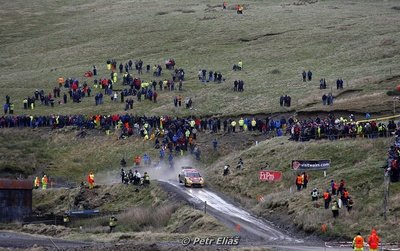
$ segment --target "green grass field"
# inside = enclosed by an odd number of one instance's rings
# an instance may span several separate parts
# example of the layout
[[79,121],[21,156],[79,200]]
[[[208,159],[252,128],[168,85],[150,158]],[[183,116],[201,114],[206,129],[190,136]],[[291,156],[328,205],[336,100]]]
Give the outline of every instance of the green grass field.
[[[123,112],[124,104],[113,103],[106,97],[104,105],[94,106],[94,98],[85,98],[80,104],[69,102],[52,108],[39,105],[33,110],[22,110],[22,100],[39,88],[48,93],[56,86],[58,77],[75,77],[92,85],[93,79],[85,79],[83,74],[96,64],[100,77],[108,77],[110,72],[106,70],[106,59],[115,59],[119,62],[142,59],[145,65],[164,64],[165,59],[174,58],[178,67],[185,68],[186,76],[183,92],[160,91],[157,105],[148,101],[135,102],[132,113],[140,115],[203,116],[237,116],[243,114],[343,111],[387,114],[392,111],[392,98],[385,93],[400,84],[399,29],[400,14],[398,1],[346,0],[321,0],[314,4],[296,5],[292,3],[309,2],[293,0],[242,1],[246,7],[243,15],[237,15],[233,7],[236,2],[229,2],[228,10],[222,10],[220,1],[102,0],[91,1],[30,0],[0,1],[0,77],[0,100],[3,105],[6,95],[10,95],[17,114],[86,114]],[[211,154],[211,136],[200,135],[199,144],[205,157],[199,167],[204,169],[209,186],[230,195],[261,216],[268,218],[278,214],[302,230],[319,234],[321,224],[327,223],[329,236],[351,238],[358,230],[367,231],[373,226],[379,227],[387,240],[399,240],[398,234],[390,231],[398,225],[398,183],[391,187],[390,215],[387,222],[383,222],[381,214],[382,172],[379,168],[385,160],[390,140],[382,139],[374,141],[354,140],[290,143],[279,137],[252,147],[254,137],[249,133],[245,136],[218,136],[221,143],[220,152]],[[44,171],[51,176],[77,182],[83,179],[89,170],[105,175],[116,171],[120,159],[125,155],[131,163],[133,157],[146,151],[154,157],[159,156],[150,144],[133,137],[123,142],[116,140],[117,134],[107,137],[96,131],[90,132],[86,139],[77,139],[73,129],[49,130],[45,129],[31,130],[0,129],[0,174],[7,177],[40,175]],[[312,172],[310,186],[325,190],[331,179],[345,179],[356,203],[352,215],[342,214],[340,219],[333,221],[329,212],[311,207],[309,192],[289,193],[294,180],[288,165],[293,158],[331,159],[333,164],[326,178],[320,173]],[[284,171],[283,182],[272,185],[258,182],[257,171],[267,160],[274,169]],[[197,79],[198,70],[203,69],[221,71],[226,81],[220,84],[200,83]],[[220,175],[226,163],[234,164],[239,156],[243,157],[247,170],[232,174],[228,180]],[[172,101],[174,96],[179,94],[193,99],[195,109],[175,108]],[[180,227],[177,222],[186,214],[197,214],[182,207],[172,215],[167,231]],[[332,107],[323,107],[320,103],[321,95],[330,91],[338,97]],[[286,94],[292,96],[292,106],[289,110],[279,106],[279,97]],[[242,79],[245,84],[243,93],[232,92],[234,79]],[[313,82],[302,82],[301,71],[313,70]],[[345,79],[345,91],[337,91],[334,83],[338,77]],[[148,80],[171,78],[169,72],[164,70],[164,75],[157,79],[145,72],[141,79]],[[319,78],[327,78],[328,90],[319,90]],[[231,69],[239,60],[243,61],[244,70],[235,72]],[[266,200],[264,204],[257,203],[256,197],[262,195]],[[44,205],[58,198],[50,196]],[[114,89],[122,89],[119,82]]]
[[[39,105],[34,111],[23,111],[21,99],[32,94],[36,88],[49,92],[56,86],[58,77],[74,77],[84,82],[83,74],[94,64],[99,68],[99,77],[109,77],[105,63],[107,59],[115,59],[119,62],[142,59],[145,65],[163,64],[167,58],[175,58],[177,66],[185,68],[187,77],[182,95],[193,97],[195,110],[175,109],[171,100],[178,92],[160,92],[158,105],[145,102],[134,105],[134,112],[140,114],[207,115],[230,115],[281,112],[286,111],[279,107],[279,95],[292,95],[293,110],[300,110],[319,100],[323,93],[318,87],[320,77],[328,80],[328,91],[338,77],[345,79],[345,88],[358,88],[363,90],[357,95],[358,99],[371,101],[370,93],[375,93],[373,100],[379,103],[389,99],[383,94],[389,86],[377,86],[377,81],[400,73],[398,31],[399,11],[391,8],[396,6],[397,1],[320,1],[314,4],[293,5],[293,1],[243,1],[246,7],[244,15],[237,15],[233,8],[235,3],[229,2],[228,10],[223,11],[219,1],[109,1],[98,0],[90,3],[77,1],[21,1],[1,2],[2,18],[0,60],[0,93],[11,96],[17,114],[81,113],[85,114],[123,112],[123,104],[112,104],[109,99],[100,107],[95,107],[93,98],[86,99],[80,104],[69,103],[49,109]],[[222,84],[202,84],[197,81],[197,71],[202,69],[222,71],[226,81]],[[234,79],[243,79],[245,83],[245,93],[236,93],[232,91]],[[314,71],[314,81],[304,83],[300,80],[302,69]],[[242,59],[244,71],[232,72],[231,66]],[[355,107],[347,107],[361,110],[365,106],[356,101]],[[141,78],[151,81],[154,76],[145,73]],[[169,72],[165,72],[160,79],[170,78]],[[317,105],[314,109],[331,109]],[[273,70],[279,70],[279,74],[273,74]],[[120,83],[114,89],[121,89]],[[338,94],[334,87],[333,93]]]

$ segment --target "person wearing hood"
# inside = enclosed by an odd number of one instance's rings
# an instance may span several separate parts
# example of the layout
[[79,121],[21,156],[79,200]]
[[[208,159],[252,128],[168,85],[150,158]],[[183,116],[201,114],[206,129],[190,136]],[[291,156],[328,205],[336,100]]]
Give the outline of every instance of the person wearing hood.
[[378,249],[379,244],[380,240],[379,235],[378,237],[377,233],[375,229],[372,229],[371,234],[368,239],[369,250],[372,251],[377,251]]
[[362,237],[360,232],[358,232],[356,236],[353,240],[352,245],[354,249],[354,251],[363,251],[364,249],[364,238]]

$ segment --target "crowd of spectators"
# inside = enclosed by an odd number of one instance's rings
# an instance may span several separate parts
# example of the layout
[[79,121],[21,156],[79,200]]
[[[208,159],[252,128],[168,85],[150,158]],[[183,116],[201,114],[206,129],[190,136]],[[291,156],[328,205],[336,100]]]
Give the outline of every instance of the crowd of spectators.
[[277,136],[289,135],[291,140],[298,141],[308,141],[312,139],[327,139],[332,140],[347,137],[347,138],[364,137],[369,138],[384,137],[396,133],[399,126],[392,120],[387,123],[372,121],[357,123],[353,114],[346,118],[342,117],[336,118],[331,114],[324,118],[317,117],[313,119],[305,119],[299,120],[292,117],[288,118],[275,119],[268,117],[264,119],[255,117],[246,117],[238,119],[232,118],[199,118],[194,116],[185,118],[172,118],[168,116],[154,116],[150,117],[138,116],[126,113],[124,114],[102,115],[84,116],[86,115],[52,115],[42,116],[38,115],[34,116],[24,115],[5,115],[0,118],[0,127],[47,127],[60,128],[66,126],[75,126],[81,129],[105,129],[120,128],[118,124],[129,125],[125,127],[132,127],[136,124],[143,125],[147,123],[153,129],[162,129],[162,124],[165,123],[173,125],[189,123],[191,127],[195,128],[200,131],[209,131],[213,133],[221,132],[230,133],[244,131],[257,131],[264,134],[271,133]]
[[312,139],[320,139],[325,138],[332,140],[343,138],[351,138],[362,137],[369,138],[386,137],[395,133],[397,133],[398,125],[392,120],[387,123],[383,123],[374,121],[358,122],[355,121],[354,116],[350,115],[348,119],[341,117],[336,119],[331,115],[324,119],[318,117],[314,119],[295,121],[293,119],[289,119],[288,124],[289,124],[288,133],[290,133],[292,140],[299,141],[308,141]]
[[400,138],[398,133],[397,136],[393,145],[389,147],[388,155],[387,166],[383,166],[386,170],[386,174],[390,175],[390,180],[393,182],[398,182],[400,178],[400,153],[399,155],[400,149]]

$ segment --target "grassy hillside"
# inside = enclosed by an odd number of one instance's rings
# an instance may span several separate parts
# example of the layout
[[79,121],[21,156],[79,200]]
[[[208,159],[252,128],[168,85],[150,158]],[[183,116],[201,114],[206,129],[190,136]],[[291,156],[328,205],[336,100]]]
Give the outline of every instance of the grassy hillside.
[[[0,45],[1,105],[5,95],[10,95],[17,114],[85,114],[123,112],[124,105],[105,98],[105,105],[95,106],[93,97],[84,99],[81,103],[56,104],[54,108],[39,105],[33,110],[22,110],[22,100],[39,88],[49,94],[56,85],[58,77],[73,77],[92,86],[93,80],[84,78],[84,73],[96,64],[100,77],[108,77],[110,73],[106,68],[106,59],[116,59],[118,63],[142,59],[145,65],[164,64],[166,59],[172,58],[187,72],[183,91],[159,91],[159,103],[135,102],[132,113],[140,115],[156,115],[237,116],[241,114],[255,114],[338,111],[388,113],[392,111],[393,101],[385,92],[400,84],[399,43],[400,32],[397,25],[400,21],[398,1],[346,0],[322,0],[312,4],[293,4],[308,2],[291,0],[243,1],[246,7],[244,15],[236,15],[233,2],[229,2],[228,10],[222,10],[220,1],[208,0],[166,1],[156,0],[138,1],[104,0],[86,1],[15,0],[0,2]],[[198,143],[202,150],[206,177],[210,187],[230,195],[261,216],[278,221],[287,226],[296,225],[299,229],[323,235],[350,238],[358,231],[367,232],[373,226],[377,227],[387,240],[398,240],[400,236],[391,230],[398,225],[399,184],[391,185],[390,210],[388,220],[384,222],[381,215],[382,195],[382,168],[391,139],[325,141],[298,143],[288,142],[286,138],[274,138],[255,146],[254,140],[262,141],[267,137],[245,133],[234,135],[199,135]],[[0,128],[0,177],[12,177],[40,175],[44,172],[61,183],[83,181],[89,170],[96,172],[96,179],[101,185],[118,181],[118,169],[120,158],[125,157],[131,166],[133,156],[147,152],[155,159],[158,153],[150,144],[133,137],[126,140],[117,140],[117,135],[105,136],[103,132],[92,130],[86,138],[77,138],[75,129],[50,130],[10,129]],[[330,211],[311,206],[310,188],[317,187],[322,191],[328,187],[331,179],[345,179],[349,190],[355,201],[354,211],[349,215],[342,210],[340,218],[333,221]],[[140,193],[139,197],[127,197],[128,189],[115,185],[118,189],[103,186],[102,191],[111,195],[90,205],[106,210],[117,210],[138,203],[138,212],[165,200],[158,187]],[[289,166],[290,160],[297,159],[331,159],[332,166],[325,178],[321,172],[310,172],[311,179],[308,190],[300,192],[291,191],[295,177]],[[185,207],[177,208],[164,204],[168,222],[155,226],[155,230],[180,233],[185,223],[198,217],[199,222],[193,232],[208,231],[207,226],[216,222]],[[41,201],[35,206],[38,211],[53,210],[60,212],[69,208],[78,191],[57,190],[46,193],[37,190],[34,195]],[[258,182],[258,171],[265,162],[270,163],[271,169],[283,171],[283,181],[274,184]],[[199,69],[221,71],[226,81],[220,84],[201,83],[196,79]],[[222,169],[225,164],[235,165],[240,155],[245,161],[245,170],[223,178]],[[178,94],[193,98],[194,109],[174,108],[172,100]],[[330,91],[337,97],[333,106],[324,108],[320,103],[321,95]],[[279,106],[279,95],[292,95],[292,107],[288,109]],[[243,93],[232,92],[234,79],[243,79],[245,84]],[[120,238],[158,238],[145,232],[124,237],[118,235],[112,236],[113,240]],[[140,77],[145,80],[161,80],[172,77],[166,70],[159,79],[146,72]],[[312,82],[302,82],[301,75],[302,70],[312,70],[314,74]],[[84,239],[97,238],[98,229],[94,228],[85,235],[74,233]],[[336,91],[334,83],[339,76],[345,80],[344,90]],[[218,138],[220,145],[218,152],[211,151],[211,142],[214,137]],[[328,90],[319,90],[319,78],[325,78],[328,83]],[[239,60],[243,61],[243,70],[234,73],[231,69]],[[327,233],[320,233],[322,223],[328,225]],[[122,89],[120,73],[115,89]],[[121,225],[121,229],[128,232],[138,230]],[[135,217],[134,213],[128,212],[123,217]],[[260,197],[265,199],[261,204],[256,199]],[[158,219],[146,218],[153,223]],[[146,226],[153,231],[151,224]]]
[[104,182],[114,178],[118,179],[119,172],[118,169],[120,161],[124,156],[129,166],[133,165],[133,158],[138,154],[142,156],[145,151],[155,156],[155,149],[151,148],[151,142],[143,143],[141,139],[134,137],[124,140],[118,140],[118,133],[112,134],[106,137],[104,132],[95,130],[87,131],[88,135],[84,138],[76,137],[79,132],[78,130],[70,129],[52,130],[46,128],[37,130],[28,130],[0,129],[0,148],[5,154],[1,156],[0,171],[1,176],[15,177],[21,175],[28,176],[34,174],[40,175],[44,172],[51,176],[60,178],[67,177],[69,181],[79,182],[86,179],[86,175],[91,170],[98,174],[101,170],[103,176],[97,176],[97,180]]
[[[400,185],[396,183],[390,186],[390,196],[388,220],[383,221],[383,171],[380,167],[385,164],[386,152],[392,139],[361,140],[317,141],[318,142],[297,143],[289,141],[285,138],[275,138],[263,142],[244,151],[234,151],[230,154],[220,158],[206,168],[208,181],[213,188],[228,194],[255,211],[258,215],[274,220],[280,220],[286,228],[294,225],[298,228],[310,233],[314,232],[323,236],[341,236],[345,238],[350,238],[358,231],[365,233],[369,232],[372,227],[377,227],[386,240],[396,241],[400,237],[396,231],[391,231],[398,225],[398,193]],[[343,178],[346,182],[346,186],[355,203],[351,214],[347,213],[346,209],[341,209],[339,218],[334,221],[331,210],[323,209],[323,198],[318,201],[319,208],[314,207],[311,201],[311,192],[314,187],[319,189],[321,194],[330,187],[331,178],[338,182]],[[296,173],[289,168],[292,159],[331,159],[331,166],[325,178],[322,171],[309,171],[310,181],[307,189],[297,193],[295,186]],[[282,182],[270,183],[258,181],[258,171],[265,166],[265,162],[270,163],[270,170],[278,170],[283,172]],[[233,173],[228,176],[222,176],[222,167],[226,164],[231,164]],[[241,171],[234,168],[239,156],[243,158],[245,169]],[[327,223],[328,231],[322,234],[321,225]],[[258,201],[261,196],[264,201]]]
[[[99,68],[99,77],[109,77],[105,63],[107,59],[115,59],[119,62],[142,59],[146,65],[162,64],[169,57],[175,58],[177,66],[185,68],[187,77],[182,95],[193,97],[195,110],[177,109],[173,107],[172,98],[177,92],[160,92],[158,104],[147,102],[134,105],[134,112],[141,114],[190,114],[201,115],[232,114],[248,114],[283,111],[278,104],[279,96],[287,94],[292,96],[293,109],[299,110],[320,101],[322,94],[329,91],[332,85],[336,96],[334,82],[339,76],[345,80],[345,88],[360,88],[356,103],[372,99],[384,104],[382,110],[391,111],[390,98],[385,96],[386,87],[380,85],[379,81],[400,73],[399,58],[399,31],[396,24],[399,20],[398,10],[393,7],[399,4],[395,1],[320,1],[314,4],[296,5],[292,3],[308,1],[243,1],[246,7],[244,15],[237,15],[234,9],[234,3],[229,2],[228,10],[222,10],[220,1],[159,1],[113,1],[97,0],[93,2],[36,0],[27,2],[19,0],[0,3],[2,12],[1,42],[0,93],[9,94],[16,105],[16,113],[46,114],[50,113],[98,113],[123,112],[124,105],[111,103],[108,97],[102,107],[95,107],[93,98],[85,99],[79,104],[68,103],[49,110],[39,105],[34,111],[23,111],[21,99],[32,94],[37,87],[48,93],[55,87],[59,76],[78,78],[91,84],[94,79],[84,79],[83,75],[94,64]],[[197,79],[198,69],[204,69],[222,72],[226,80],[223,84],[200,84]],[[245,93],[236,93],[232,91],[234,79],[243,79],[245,83]],[[301,82],[302,69],[314,71],[314,80],[310,82]],[[232,72],[231,66],[242,59],[244,71]],[[328,90],[322,91],[318,89],[320,77],[328,80]],[[141,79],[150,80],[154,77],[145,72]],[[159,79],[170,78],[170,74],[166,71]],[[398,81],[390,81],[389,85],[392,89]],[[351,108],[364,112],[363,106]],[[120,89],[122,84],[117,84],[115,88]],[[323,106],[317,109],[331,109]]]
[[[380,167],[385,163],[387,149],[392,142],[391,138],[371,140],[364,139],[328,141],[324,140],[307,142],[289,142],[286,137],[268,139],[248,132],[231,135],[215,134],[217,135],[200,134],[198,142],[202,149],[202,161],[191,163],[202,170],[209,187],[227,194],[258,215],[277,222],[283,227],[291,228],[296,227],[310,233],[314,233],[331,238],[336,237],[350,238],[357,231],[367,232],[373,226],[377,227],[386,240],[395,240],[400,237],[390,229],[397,225],[399,184],[391,184],[388,220],[383,222],[382,210],[383,200],[383,171]],[[81,171],[96,158],[96,179],[100,184],[100,195],[88,200],[90,193],[80,194],[78,189],[72,190],[49,190],[45,192],[39,190],[34,192],[35,210],[42,212],[62,212],[70,208],[87,209],[92,207],[113,211],[133,207],[144,207],[163,204],[166,198],[160,188],[154,186],[151,190],[143,190],[135,197],[125,196],[131,193],[130,188],[116,184],[112,186],[103,186],[112,182],[118,182],[118,169],[119,155],[126,151],[127,156],[134,156],[131,152],[138,153],[149,152],[154,159],[158,154],[152,150],[151,143],[142,144],[141,140],[133,138],[123,141],[116,141],[112,137],[92,132],[84,139],[70,141],[75,132],[51,132],[55,135],[46,134],[43,130],[29,132],[33,142],[44,140],[40,147],[32,147],[23,140],[28,131],[7,130],[8,134],[1,134],[6,140],[9,135],[14,135],[13,145],[24,145],[24,151],[32,152],[33,157],[46,148],[52,150],[47,162],[65,163],[62,167],[57,165],[41,166],[43,171],[63,182],[71,182],[83,180],[86,174]],[[339,219],[333,220],[330,210],[323,209],[323,201],[319,199],[319,209],[312,206],[310,195],[312,188],[317,187],[321,193],[328,188],[331,179],[338,181],[343,178],[355,203],[353,211],[350,215],[342,208]],[[292,159],[330,159],[332,164],[325,178],[322,171],[309,171],[310,180],[308,189],[297,193],[294,186],[295,174],[289,167]],[[258,172],[267,162],[271,165],[269,169],[283,171],[283,178],[281,182],[273,183],[259,182]],[[97,158],[92,156],[96,152],[85,149],[92,145],[96,145],[96,149],[109,149],[111,144],[113,151]],[[73,161],[75,148],[89,154],[86,158],[82,158],[82,163]],[[20,158],[9,158],[2,161],[4,167],[15,161],[17,167],[25,161],[24,155]],[[232,165],[232,174],[228,176],[221,176],[224,164]],[[239,157],[243,157],[245,169],[240,171],[234,169]],[[218,138],[220,145],[217,152],[213,152],[211,142],[214,137]],[[321,224],[328,224],[328,233],[321,233]],[[40,166],[32,156],[31,166]],[[65,147],[63,151],[53,151],[61,145]],[[34,172],[30,167],[24,173]],[[77,196],[81,202],[75,204]],[[176,177],[173,172],[170,177]],[[259,197],[265,199],[260,202]],[[260,143],[255,145],[257,139]]]

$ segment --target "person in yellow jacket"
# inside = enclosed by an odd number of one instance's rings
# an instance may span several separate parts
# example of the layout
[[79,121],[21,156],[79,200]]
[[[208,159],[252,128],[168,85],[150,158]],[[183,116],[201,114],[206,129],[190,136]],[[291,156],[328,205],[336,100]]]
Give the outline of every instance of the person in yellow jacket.
[[118,76],[117,72],[114,72],[113,75],[113,82],[114,84],[118,82],[117,81]]
[[160,129],[163,129],[163,124],[165,120],[162,115],[160,118]]
[[356,237],[354,237],[352,244],[354,251],[364,251],[364,238],[362,237],[360,232],[358,233],[357,233]]
[[363,137],[363,126],[360,124],[358,124],[357,127],[357,134],[359,137]]
[[317,128],[317,138],[321,138],[321,128],[319,125]]
[[242,70],[243,65],[242,61],[239,61],[237,67],[238,65],[238,70]]
[[244,121],[245,120],[241,117],[238,122],[240,130],[241,131],[243,131]]
[[251,122],[251,130],[254,131],[256,130],[256,126],[257,124],[256,120],[253,118]]
[[110,217],[109,223],[110,231],[109,231],[110,233],[114,231],[113,230],[117,225],[117,221],[118,221],[116,217],[114,215]]
[[233,132],[235,132],[236,123],[237,122],[233,120],[231,123],[232,131]]
[[116,125],[116,129],[121,129],[123,124],[124,123],[120,120],[119,120]]
[[47,189],[48,179],[46,175],[45,174],[42,178],[42,189],[45,189],[43,190]]
[[34,181],[34,188],[37,189],[40,187],[40,181],[39,177],[36,177]]

